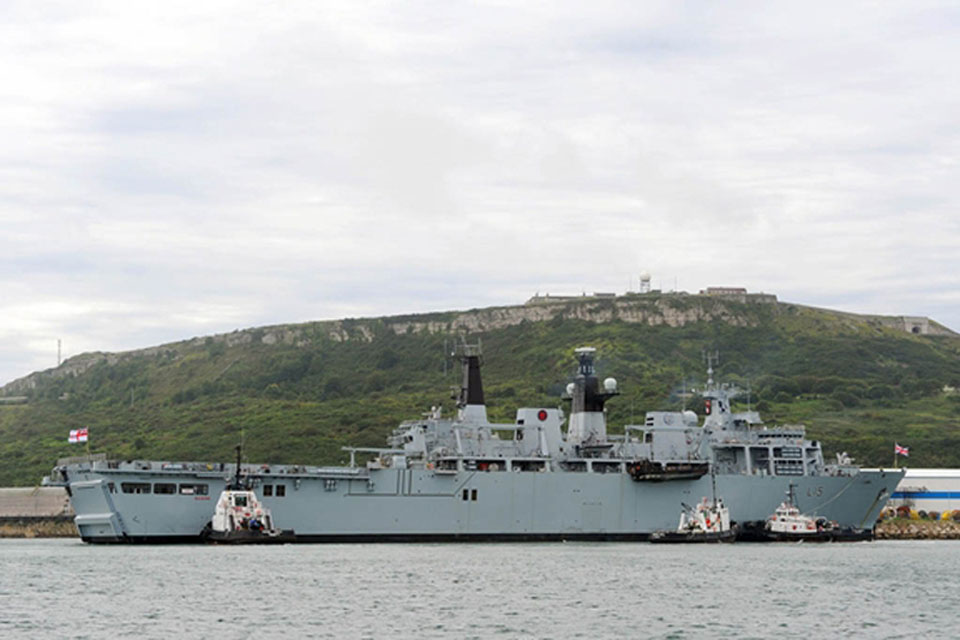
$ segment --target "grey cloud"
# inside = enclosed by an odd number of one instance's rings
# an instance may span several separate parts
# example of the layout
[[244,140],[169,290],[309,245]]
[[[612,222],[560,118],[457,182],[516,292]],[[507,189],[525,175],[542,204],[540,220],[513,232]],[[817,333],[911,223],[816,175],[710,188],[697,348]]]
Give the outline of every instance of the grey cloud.
[[597,2],[524,5],[426,3],[391,9],[351,2],[305,6],[219,7],[184,3],[152,12],[126,5],[44,11],[27,2],[7,7],[0,33],[0,192],[0,288],[17,294],[0,303],[0,381],[49,364],[49,344],[59,336],[74,349],[116,350],[262,323],[515,303],[537,291],[621,290],[643,268],[666,288],[734,284],[781,294],[781,298],[857,311],[925,314],[960,329],[959,221],[953,213],[960,155],[954,117],[960,94],[949,63],[960,55],[957,9],[944,3],[763,5]]

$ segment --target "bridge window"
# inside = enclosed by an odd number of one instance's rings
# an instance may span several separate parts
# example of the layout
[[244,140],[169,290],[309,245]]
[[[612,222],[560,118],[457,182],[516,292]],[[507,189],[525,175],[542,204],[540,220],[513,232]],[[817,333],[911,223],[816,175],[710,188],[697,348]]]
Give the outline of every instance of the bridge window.
[[597,473],[619,473],[621,470],[621,466],[620,462],[595,461],[592,464],[593,471]]
[[180,484],[179,491],[180,495],[208,495],[208,484]]
[[477,501],[478,492],[479,491],[475,488],[471,490],[471,500],[473,501]]
[[273,485],[263,485],[263,495],[266,497],[273,496]]
[[125,482],[121,484],[121,489],[123,493],[130,494],[147,494],[151,493],[151,485],[148,483],[143,483]]
[[276,485],[275,492],[276,497],[285,497],[285,489],[286,489],[285,485],[279,484],[281,485]]
[[469,499],[469,490],[467,489],[463,489],[462,492],[462,500],[464,501],[468,501]]
[[177,491],[176,485],[171,483],[155,483],[154,486],[154,494],[162,494],[166,495],[175,494]]

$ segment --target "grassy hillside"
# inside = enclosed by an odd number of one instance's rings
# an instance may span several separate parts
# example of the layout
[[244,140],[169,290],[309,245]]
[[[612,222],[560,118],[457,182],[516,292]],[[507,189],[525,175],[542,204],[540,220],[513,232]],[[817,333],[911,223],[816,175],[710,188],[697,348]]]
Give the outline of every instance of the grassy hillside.
[[891,465],[894,440],[910,446],[912,466],[960,466],[960,395],[943,392],[944,385],[960,387],[960,337],[911,335],[870,319],[785,304],[745,304],[694,296],[638,299],[619,304],[608,301],[571,302],[545,309],[518,308],[264,328],[177,343],[114,357],[85,356],[6,388],[7,395],[24,393],[30,397],[28,405],[0,406],[0,485],[35,485],[60,456],[82,454],[83,446],[66,444],[67,431],[80,426],[90,427],[92,449],[121,458],[228,460],[242,430],[249,460],[333,464],[345,459],[339,448],[345,444],[381,446],[392,426],[439,403],[451,410],[450,387],[458,383],[457,368],[443,350],[471,322],[467,340],[482,339],[485,356],[484,380],[491,419],[511,421],[517,405],[558,405],[560,392],[574,370],[573,349],[584,344],[599,348],[599,373],[619,379],[622,395],[608,404],[613,433],[626,422],[642,420],[643,411],[680,406],[679,387],[703,382],[702,351],[717,349],[721,355],[718,378],[751,388],[751,403],[771,422],[803,422],[828,452],[846,450],[865,465]]

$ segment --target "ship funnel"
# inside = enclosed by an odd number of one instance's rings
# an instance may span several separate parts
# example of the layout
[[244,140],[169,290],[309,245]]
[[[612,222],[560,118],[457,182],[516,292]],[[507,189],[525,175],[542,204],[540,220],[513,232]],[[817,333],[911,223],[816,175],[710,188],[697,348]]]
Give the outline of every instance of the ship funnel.
[[459,348],[462,370],[462,381],[457,403],[459,416],[462,421],[486,423],[487,417],[480,368],[482,363],[481,356],[481,346],[479,342],[474,345],[463,343]]

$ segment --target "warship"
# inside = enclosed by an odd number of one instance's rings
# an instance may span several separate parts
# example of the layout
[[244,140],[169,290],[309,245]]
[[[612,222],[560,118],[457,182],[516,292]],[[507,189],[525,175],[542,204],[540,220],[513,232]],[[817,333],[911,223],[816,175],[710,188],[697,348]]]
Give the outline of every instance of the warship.
[[384,448],[346,447],[348,466],[329,466],[114,460],[103,454],[61,459],[44,483],[66,487],[76,514],[75,523],[82,540],[89,543],[161,543],[202,541],[214,515],[216,497],[238,476],[285,529],[295,530],[295,542],[645,540],[655,531],[674,528],[677,509],[716,492],[723,496],[733,523],[767,519],[791,484],[804,513],[823,517],[847,527],[869,530],[903,475],[903,470],[860,469],[846,456],[826,465],[819,441],[807,439],[803,426],[765,426],[755,411],[733,412],[731,402],[739,390],[714,381],[712,365],[702,392],[706,414],[702,422],[694,411],[651,411],[641,424],[626,425],[620,434],[608,433],[604,405],[619,393],[616,379],[598,380],[593,347],[576,348],[577,373],[566,389],[569,417],[558,407],[518,408],[513,423],[493,423],[488,420],[481,377],[481,356],[478,346],[463,345],[460,355],[462,374],[455,415],[445,417],[439,407],[395,428]]

